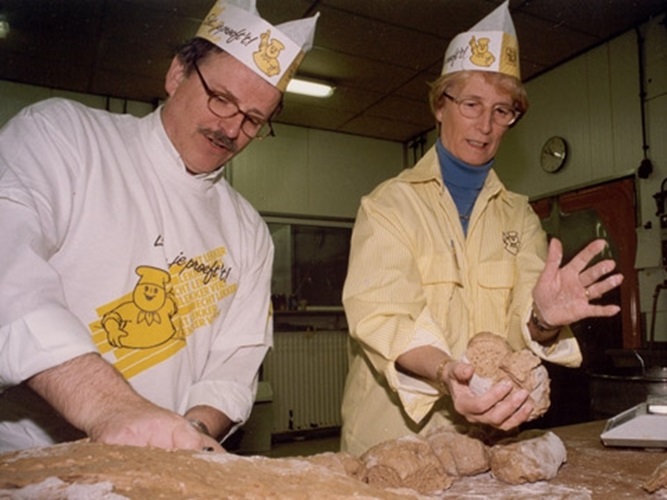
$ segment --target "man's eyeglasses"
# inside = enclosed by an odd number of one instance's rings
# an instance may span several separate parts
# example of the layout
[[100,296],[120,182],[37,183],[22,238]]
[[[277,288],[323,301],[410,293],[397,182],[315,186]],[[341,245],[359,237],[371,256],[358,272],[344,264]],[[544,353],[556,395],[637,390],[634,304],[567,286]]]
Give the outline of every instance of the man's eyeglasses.
[[[462,116],[469,118],[479,118],[484,113],[485,105],[477,99],[470,98],[460,99],[454,97],[443,91],[443,96],[450,100],[456,104]],[[492,107],[492,118],[495,123],[502,126],[511,126],[520,117],[521,113],[512,107],[499,104]]]
[[208,97],[208,109],[215,115],[221,118],[230,118],[240,114],[244,117],[241,124],[241,129],[248,138],[262,139],[268,136],[275,136],[270,120],[263,120],[257,117],[252,116],[241,110],[231,97],[225,94],[213,92],[209,87],[206,82],[196,63],[192,63],[194,68]]

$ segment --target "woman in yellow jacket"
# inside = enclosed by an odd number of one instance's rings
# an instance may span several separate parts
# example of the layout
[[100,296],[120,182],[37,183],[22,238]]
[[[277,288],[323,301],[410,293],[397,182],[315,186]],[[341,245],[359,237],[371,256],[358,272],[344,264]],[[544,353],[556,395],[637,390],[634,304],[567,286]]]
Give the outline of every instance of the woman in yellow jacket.
[[[519,76],[518,46],[506,2],[478,25],[454,39],[447,50],[443,75],[433,84],[430,95],[431,106],[439,126],[439,140],[413,168],[382,184],[362,200],[353,233],[349,269],[342,297],[352,336],[351,361],[343,402],[342,449],[358,455],[377,443],[409,434],[425,434],[431,428],[474,423],[509,431],[527,420],[532,408],[527,391],[514,391],[502,381],[480,396],[473,395],[468,386],[474,367],[459,361],[472,335],[487,330],[506,338],[514,349],[528,348],[544,360],[574,368],[582,362],[579,346],[567,325],[585,317],[615,315],[619,306],[588,303],[621,284],[623,276],[612,273],[616,263],[607,259],[587,268],[590,261],[606,247],[602,239],[593,242],[561,268],[562,245],[554,239],[548,247],[545,234],[526,197],[507,191],[491,167],[503,135],[529,107]],[[489,22],[503,22],[500,53],[469,57],[465,45],[484,38],[493,38],[498,31],[488,30]]]

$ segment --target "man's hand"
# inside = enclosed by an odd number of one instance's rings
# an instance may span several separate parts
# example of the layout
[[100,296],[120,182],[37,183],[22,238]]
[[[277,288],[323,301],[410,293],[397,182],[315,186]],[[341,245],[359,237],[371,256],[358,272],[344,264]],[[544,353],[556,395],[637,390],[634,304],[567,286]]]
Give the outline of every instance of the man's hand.
[[95,441],[111,444],[120,444],[140,446],[151,446],[169,449],[212,449],[218,451],[224,450],[216,440],[199,432],[182,416],[154,405],[136,393],[117,370],[97,354],[90,353],[78,357],[35,375],[28,381],[28,385],[45,399],[70,423],[83,431]]
[[96,422],[89,432],[91,439],[109,444],[120,444],[140,446],[149,446],[167,449],[189,449],[219,451],[224,451],[221,445],[213,438],[200,432],[189,422],[184,418],[176,414],[158,407],[144,400],[142,404],[134,405],[130,408],[125,408],[111,413],[105,418]]
[[602,238],[592,242],[570,260],[565,266],[561,267],[563,251],[561,242],[555,238],[550,241],[545,267],[533,290],[533,299],[537,312],[545,323],[555,326],[567,325],[588,317],[605,316],[613,316],[621,310],[618,305],[599,305],[588,302],[599,298],[622,283],[624,277],[620,274],[609,275],[615,268],[616,264],[612,259],[603,260],[592,266],[587,267],[594,257],[604,250],[607,243]]

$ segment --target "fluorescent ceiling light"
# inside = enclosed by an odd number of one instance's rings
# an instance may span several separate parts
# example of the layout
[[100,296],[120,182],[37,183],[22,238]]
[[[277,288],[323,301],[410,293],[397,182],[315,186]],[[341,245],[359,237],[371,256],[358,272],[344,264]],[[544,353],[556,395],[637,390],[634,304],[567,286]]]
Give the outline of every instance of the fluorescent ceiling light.
[[0,39],[1,37],[3,39],[7,37],[10,31],[10,25],[6,18],[4,14],[0,14]]
[[288,84],[286,91],[292,93],[322,98],[326,98],[332,96],[335,89],[331,86],[326,84],[302,80],[294,77]]

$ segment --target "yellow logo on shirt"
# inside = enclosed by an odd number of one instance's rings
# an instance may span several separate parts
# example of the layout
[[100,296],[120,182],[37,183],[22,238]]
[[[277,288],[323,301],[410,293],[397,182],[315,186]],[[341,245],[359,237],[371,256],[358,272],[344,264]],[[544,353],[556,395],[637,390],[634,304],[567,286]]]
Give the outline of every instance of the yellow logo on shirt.
[[519,253],[521,245],[521,241],[519,233],[513,230],[509,231],[503,232],[503,244],[506,251],[515,256]]
[[158,346],[170,340],[176,333],[176,328],[172,320],[178,310],[175,298],[167,286],[171,279],[169,272],[150,266],[139,266],[135,271],[140,277],[132,293],[131,298],[104,314],[101,321],[102,326],[106,333],[108,343],[113,347],[143,349]]
[[181,253],[169,265],[169,270],[148,266],[138,266],[135,271],[139,277],[132,291],[116,300],[97,308],[99,319],[89,325],[94,340],[101,354],[112,353],[115,358],[114,365],[127,379],[169,358],[185,347],[187,338],[197,329],[212,324],[219,314],[218,302],[236,291],[238,285],[227,282],[231,269],[225,266],[223,259],[227,249],[222,247],[195,258],[190,258]]

